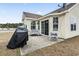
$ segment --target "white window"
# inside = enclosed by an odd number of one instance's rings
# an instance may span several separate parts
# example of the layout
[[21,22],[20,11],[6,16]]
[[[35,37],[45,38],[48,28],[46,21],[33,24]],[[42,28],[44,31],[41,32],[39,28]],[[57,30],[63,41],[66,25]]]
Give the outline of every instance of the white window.
[[76,16],[72,16],[71,14],[70,19],[70,30],[72,31],[76,31],[76,27],[77,21],[78,20]]
[[53,31],[58,31],[58,17],[53,17]]
[[35,21],[32,21],[31,24],[31,28],[32,30],[36,29],[36,25]]
[[76,31],[76,23],[72,24],[71,25],[71,31]]

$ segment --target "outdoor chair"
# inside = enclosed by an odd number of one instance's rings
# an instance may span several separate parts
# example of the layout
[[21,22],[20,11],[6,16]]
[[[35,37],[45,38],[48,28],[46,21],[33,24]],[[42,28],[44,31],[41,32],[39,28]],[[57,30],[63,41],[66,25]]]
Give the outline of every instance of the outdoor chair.
[[40,32],[37,30],[32,30],[30,35],[33,36],[41,36]]
[[51,33],[49,37],[49,39],[53,41],[57,41],[58,37],[57,33]]

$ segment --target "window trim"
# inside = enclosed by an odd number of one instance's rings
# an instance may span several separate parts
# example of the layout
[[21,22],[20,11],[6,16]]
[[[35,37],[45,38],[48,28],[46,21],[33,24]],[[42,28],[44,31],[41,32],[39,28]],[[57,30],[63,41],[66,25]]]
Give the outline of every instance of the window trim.
[[[37,22],[33,21],[31,23],[31,30],[35,30],[36,29],[36,23]],[[34,24],[32,23],[35,22]],[[34,26],[35,28],[33,28]]]
[[58,22],[58,17],[53,17],[53,31],[58,31],[58,30],[59,25],[58,27],[59,20]]
[[40,21],[38,21],[37,25],[38,23],[38,30],[40,30]]
[[76,23],[74,23],[70,25],[71,27],[71,31],[76,31]]

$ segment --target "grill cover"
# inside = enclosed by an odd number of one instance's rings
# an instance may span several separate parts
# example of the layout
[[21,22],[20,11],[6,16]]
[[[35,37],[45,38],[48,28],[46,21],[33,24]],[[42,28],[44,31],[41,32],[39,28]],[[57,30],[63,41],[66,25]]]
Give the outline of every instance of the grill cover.
[[27,44],[28,38],[28,30],[25,28],[20,27],[18,28],[17,28],[9,42],[7,46],[7,48],[12,49],[13,49],[17,48],[22,47]]

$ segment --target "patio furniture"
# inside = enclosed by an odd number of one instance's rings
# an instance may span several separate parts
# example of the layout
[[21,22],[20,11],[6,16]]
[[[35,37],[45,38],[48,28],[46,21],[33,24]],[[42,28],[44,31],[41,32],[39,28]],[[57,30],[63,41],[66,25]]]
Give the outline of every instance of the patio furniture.
[[41,36],[41,35],[38,30],[31,30],[31,32],[30,36]]
[[50,40],[57,41],[58,38],[58,34],[56,33],[51,33],[49,37]]

